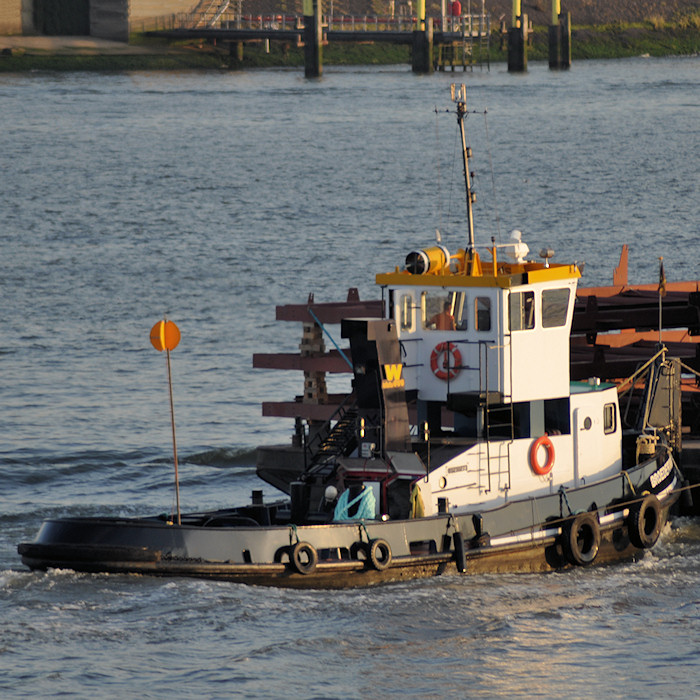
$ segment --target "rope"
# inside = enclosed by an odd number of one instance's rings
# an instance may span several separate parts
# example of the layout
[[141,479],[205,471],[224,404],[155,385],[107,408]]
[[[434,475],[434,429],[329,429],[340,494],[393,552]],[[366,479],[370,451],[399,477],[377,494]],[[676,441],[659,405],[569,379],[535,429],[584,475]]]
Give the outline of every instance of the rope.
[[[346,489],[341,495],[335,508],[333,518],[334,521],[352,520],[371,519],[375,519],[376,507],[376,501],[372,489],[364,486],[362,490],[358,496],[348,502],[349,496],[349,489]],[[349,510],[354,504],[359,504],[355,516],[349,516]]]
[[308,307],[307,309],[309,313],[315,321],[323,331],[329,338],[342,357],[351,369],[353,368],[352,362],[348,358],[329,332],[327,330],[323,324],[320,321],[317,316],[311,308],[312,307]]

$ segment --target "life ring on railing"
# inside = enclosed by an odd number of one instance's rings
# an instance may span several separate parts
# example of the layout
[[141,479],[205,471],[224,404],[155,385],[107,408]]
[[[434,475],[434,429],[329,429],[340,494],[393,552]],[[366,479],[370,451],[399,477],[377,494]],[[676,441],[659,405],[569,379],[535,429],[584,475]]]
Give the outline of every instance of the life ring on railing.
[[315,569],[318,562],[318,554],[315,548],[310,544],[306,542],[297,542],[290,550],[289,556],[290,562],[295,570],[302,574],[311,574]]
[[[551,471],[554,464],[555,458],[554,446],[549,438],[547,432],[533,443],[530,449],[529,458],[532,470],[538,475],[547,475]],[[543,465],[540,464],[538,454],[540,447],[544,447],[547,452],[547,459]]]
[[648,494],[641,501],[637,502],[630,507],[627,520],[628,534],[630,540],[637,548],[644,549],[651,548],[656,542],[662,529],[661,508],[657,495]]
[[462,366],[462,358],[460,352],[455,343],[447,342],[440,342],[433,350],[431,354],[430,363],[431,369],[434,375],[439,379],[446,381],[457,377]]

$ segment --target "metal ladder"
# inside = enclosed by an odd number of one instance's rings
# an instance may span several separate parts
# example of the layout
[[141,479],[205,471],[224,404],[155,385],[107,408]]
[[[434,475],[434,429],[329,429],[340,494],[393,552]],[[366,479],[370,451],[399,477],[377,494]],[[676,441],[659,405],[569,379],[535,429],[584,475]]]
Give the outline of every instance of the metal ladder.
[[305,441],[305,463],[308,471],[315,471],[327,462],[329,458],[344,454],[357,443],[357,411],[354,404],[354,395],[350,393],[327,422]]
[[[479,394],[484,424],[484,432],[486,452],[487,493],[492,490],[492,478],[505,474],[507,478],[507,488],[510,488],[511,480],[511,447],[515,439],[514,430],[514,413],[512,399],[512,395],[499,392],[501,399],[497,409],[492,408],[493,404],[490,400],[489,385],[489,363],[488,354],[489,348],[485,342],[479,342]],[[498,438],[507,440],[506,470],[500,468],[493,472],[491,468],[491,448],[492,440],[496,437],[493,432],[501,432]],[[512,392],[512,343],[508,342],[508,347],[511,378],[510,384]],[[507,420],[492,421],[490,417],[497,412],[502,415],[506,412]],[[480,479],[483,471],[480,465],[479,474]],[[507,432],[506,436],[502,434],[504,428]],[[507,333],[506,337],[510,338],[511,334]]]

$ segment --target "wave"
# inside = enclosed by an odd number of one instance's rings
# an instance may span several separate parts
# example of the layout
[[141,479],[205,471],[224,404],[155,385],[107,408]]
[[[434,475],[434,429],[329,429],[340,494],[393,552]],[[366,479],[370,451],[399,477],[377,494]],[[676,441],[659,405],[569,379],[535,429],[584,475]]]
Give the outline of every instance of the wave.
[[214,448],[183,457],[183,461],[189,463],[223,468],[228,467],[237,467],[254,465],[256,460],[256,450],[247,448]]

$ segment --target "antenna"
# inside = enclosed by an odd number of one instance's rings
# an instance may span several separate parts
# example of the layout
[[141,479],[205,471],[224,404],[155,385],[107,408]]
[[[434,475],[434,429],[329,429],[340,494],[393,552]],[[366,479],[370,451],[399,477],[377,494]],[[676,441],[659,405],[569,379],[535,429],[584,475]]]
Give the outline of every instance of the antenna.
[[457,119],[461,135],[466,198],[468,225],[468,235],[469,239],[468,246],[470,263],[475,249],[473,215],[473,205],[476,199],[471,187],[471,174],[469,168],[469,159],[471,156],[471,149],[467,148],[465,135],[464,122],[467,113],[466,102],[466,88],[464,84],[461,85],[451,84],[451,91],[452,101],[457,105]]

